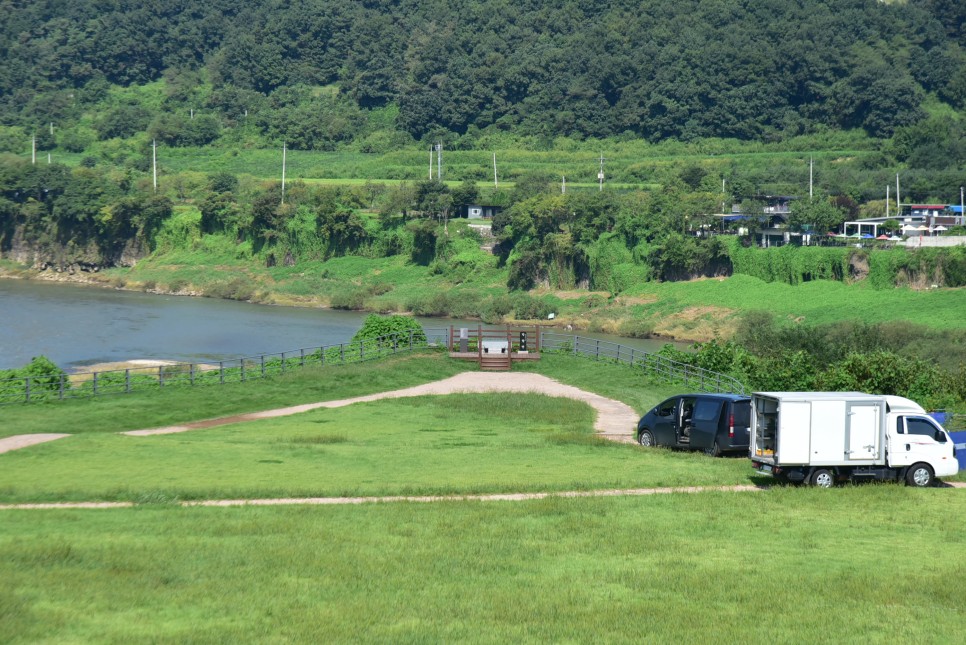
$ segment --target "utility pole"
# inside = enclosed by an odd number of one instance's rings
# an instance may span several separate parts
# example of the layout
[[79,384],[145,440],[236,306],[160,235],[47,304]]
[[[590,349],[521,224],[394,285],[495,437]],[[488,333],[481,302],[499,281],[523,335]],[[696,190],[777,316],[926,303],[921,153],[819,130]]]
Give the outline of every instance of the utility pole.
[[47,164],[50,165],[51,163],[51,154],[49,151],[47,154]]
[[562,190],[562,194],[566,194],[566,181],[565,176],[562,176],[562,184],[561,186]]
[[36,163],[36,136],[35,134],[32,138],[32,164],[35,165]]
[[153,182],[153,186],[154,192],[157,192],[157,173],[156,144],[156,139],[153,139],[152,146],[152,160]]
[[890,216],[890,187],[887,183],[886,190],[886,218],[888,219]]
[[286,161],[287,147],[286,142],[283,142],[283,155],[282,164],[281,187],[281,204],[284,204],[285,190]]
[[961,199],[960,224],[966,223],[966,210],[964,210],[964,188],[965,187],[961,186]]
[[896,175],[896,185],[897,207],[897,217],[901,217],[902,214],[901,209],[901,204],[900,193],[899,172]]
[[599,191],[602,191],[603,184],[604,178],[604,163],[605,159],[601,153],[601,155],[599,160],[600,164],[598,175],[599,185]]
[[432,146],[430,147],[429,162],[429,181],[431,182],[432,180],[433,164],[433,153],[434,147]]
[[497,170],[496,155],[494,151],[493,156],[493,161],[494,183],[494,188],[498,190],[498,181]]
[[53,124],[51,121],[49,124],[49,129],[50,135],[53,135]]
[[809,197],[811,202],[813,195],[813,159],[814,158],[810,157],[810,165],[809,169],[810,173],[809,186]]
[[437,156],[437,181],[442,181],[442,169],[441,163],[443,146],[442,142],[437,142],[436,146]]

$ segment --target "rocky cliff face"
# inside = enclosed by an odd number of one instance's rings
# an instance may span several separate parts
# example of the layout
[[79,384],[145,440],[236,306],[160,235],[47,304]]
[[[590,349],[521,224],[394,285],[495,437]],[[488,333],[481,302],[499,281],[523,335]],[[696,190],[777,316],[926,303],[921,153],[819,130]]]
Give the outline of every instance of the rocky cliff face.
[[93,241],[79,244],[72,240],[65,244],[48,239],[28,239],[24,226],[17,226],[9,236],[0,240],[0,258],[7,259],[40,271],[48,270],[71,273],[88,272],[96,272],[102,269],[121,266],[128,267],[133,266],[150,252],[138,241],[133,239],[118,244],[111,248],[105,248]]

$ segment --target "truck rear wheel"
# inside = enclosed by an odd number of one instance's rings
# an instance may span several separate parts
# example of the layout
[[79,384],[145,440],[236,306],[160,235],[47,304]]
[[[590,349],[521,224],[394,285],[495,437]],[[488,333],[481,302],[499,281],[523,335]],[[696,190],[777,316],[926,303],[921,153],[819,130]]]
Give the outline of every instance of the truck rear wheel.
[[810,479],[810,482],[813,486],[825,488],[831,488],[834,484],[834,477],[832,472],[827,469],[821,468],[814,471]]
[[928,464],[918,463],[910,467],[906,474],[906,481],[908,485],[918,487],[927,487],[932,485],[934,481],[934,474],[932,469]]

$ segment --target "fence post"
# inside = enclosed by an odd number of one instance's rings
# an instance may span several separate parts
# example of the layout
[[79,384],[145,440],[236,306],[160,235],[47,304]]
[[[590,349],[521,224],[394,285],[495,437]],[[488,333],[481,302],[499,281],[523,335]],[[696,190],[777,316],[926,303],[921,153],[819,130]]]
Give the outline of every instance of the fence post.
[[300,367],[304,367],[305,352],[303,347],[301,350],[300,348]]
[[63,401],[64,395],[64,387],[65,373],[61,372],[59,380],[59,399]]
[[634,348],[630,348],[630,367],[634,367],[634,362],[635,358],[634,354],[635,352]]
[[595,355],[595,360],[599,360],[599,355],[600,343],[599,339],[596,340]]
[[320,366],[324,366],[325,364],[325,347],[321,347],[319,348],[320,354]]
[[260,355],[260,366],[261,376],[265,377],[265,357],[264,355]]
[[131,390],[130,385],[130,369],[125,369],[125,393],[130,393]]
[[219,361],[219,384],[222,385],[224,384],[224,365],[223,361]]
[[413,330],[409,330],[409,348],[411,352],[413,350],[414,338],[414,332]]
[[284,374],[285,370],[285,352],[281,352],[281,373]]
[[345,347],[344,343],[340,343],[340,362],[345,363]]
[[365,340],[363,339],[361,340],[360,341],[360,361],[364,361],[364,348]]
[[244,358],[240,358],[242,359],[239,359],[240,363],[241,377],[241,382],[245,382],[245,369]]
[[195,368],[195,364],[190,362],[189,367],[189,375],[190,385],[194,385]]
[[25,379],[25,402],[28,403],[30,402],[30,388],[31,376],[27,376]]
[[97,396],[98,376],[98,372],[95,371],[93,374],[93,396]]

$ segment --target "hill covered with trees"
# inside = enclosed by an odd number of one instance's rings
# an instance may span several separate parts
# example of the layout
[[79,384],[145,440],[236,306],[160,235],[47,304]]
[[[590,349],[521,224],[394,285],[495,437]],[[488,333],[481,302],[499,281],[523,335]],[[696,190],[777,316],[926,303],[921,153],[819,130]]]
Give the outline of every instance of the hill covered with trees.
[[[720,224],[711,214],[765,194],[799,194],[809,180],[809,156],[818,155],[816,201],[796,203],[791,223],[795,229],[830,230],[847,218],[885,213],[884,189],[902,169],[904,198],[947,202],[964,182],[966,158],[966,4],[953,0],[688,0],[507,2],[503,0],[404,1],[258,0],[250,2],[0,1],[0,226],[0,254],[36,266],[89,269],[130,264],[154,250],[218,249],[262,266],[295,265],[351,255],[372,258],[400,257],[454,281],[490,264],[474,238],[454,243],[444,221],[479,198],[504,209],[493,225],[496,259],[510,289],[587,287],[616,294],[643,280],[678,280],[737,271],[793,282],[804,276],[846,278],[847,254],[816,254],[803,264],[776,253],[768,261],[708,234]],[[932,271],[944,285],[966,284],[961,257],[954,254],[941,260],[871,262],[880,286]],[[281,142],[305,159],[326,157],[339,165],[295,177],[370,180],[336,187],[296,183],[284,196],[277,179]],[[608,180],[628,183],[620,190],[560,193],[559,180],[592,181],[602,149],[608,150]],[[448,183],[425,179],[427,143],[446,142]],[[477,186],[490,176],[490,150],[507,152],[500,178],[516,183],[513,189]],[[152,187],[152,139],[163,148],[160,189]],[[527,156],[552,154],[554,165]],[[41,161],[31,163],[31,140]]]
[[74,148],[83,148],[87,137],[125,137],[144,130],[172,145],[204,145],[222,136],[222,129],[244,124],[266,140],[285,140],[292,148],[329,149],[365,138],[373,151],[447,133],[457,133],[466,148],[487,133],[509,131],[539,136],[676,138],[686,140],[708,137],[773,140],[828,129],[862,128],[873,137],[886,137],[925,118],[923,102],[928,96],[961,110],[966,104],[966,4],[953,0],[912,0],[887,4],[873,0],[556,0],[552,1],[460,0],[398,1],[274,0],[189,2],[182,0],[91,2],[84,0],[3,1],[0,34],[0,122],[42,133],[49,122],[70,129],[90,106],[103,101],[110,86],[138,86],[165,78],[168,90],[162,101],[146,103],[133,99],[113,105],[97,119],[92,132],[72,132]]

